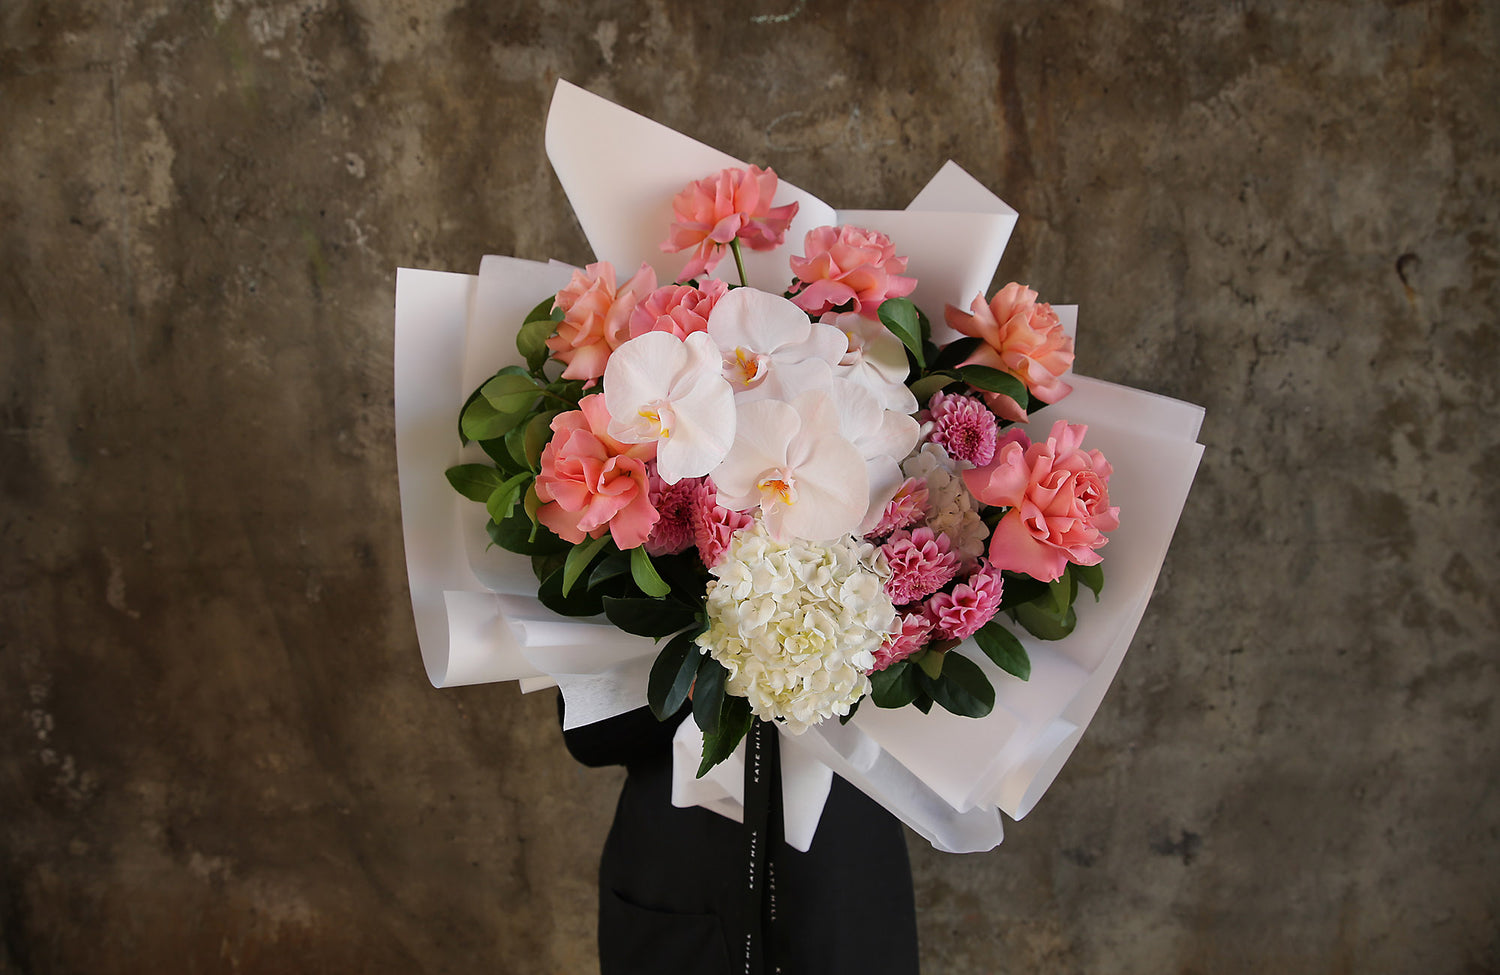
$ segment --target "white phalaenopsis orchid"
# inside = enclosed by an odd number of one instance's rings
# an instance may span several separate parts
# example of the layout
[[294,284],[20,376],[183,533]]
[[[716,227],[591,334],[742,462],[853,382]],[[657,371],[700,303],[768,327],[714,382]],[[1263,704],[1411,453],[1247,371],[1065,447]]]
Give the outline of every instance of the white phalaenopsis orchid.
[[835,375],[854,381],[874,395],[883,407],[901,414],[912,414],[918,410],[917,400],[905,383],[910,372],[904,344],[882,322],[854,313],[827,313],[820,318],[822,323],[838,329],[846,336],[847,349],[834,369]]
[[774,398],[789,402],[799,394],[816,389],[826,389],[838,363],[848,350],[845,334],[832,326],[810,322],[805,312],[784,298],[749,288],[737,288],[716,302],[706,328],[722,355],[723,373],[730,383],[739,404]]
[[801,538],[813,541],[830,541],[854,530],[864,519],[870,499],[865,460],[858,449],[842,435],[838,408],[827,392],[816,391],[804,394],[790,403],[769,399],[742,404],[734,445],[713,475],[720,505],[739,510],[759,509],[769,531],[775,539]]
[[735,438],[736,414],[733,390],[722,375],[719,351],[706,333],[692,333],[684,341],[667,332],[648,332],[621,345],[610,357],[604,376],[605,404],[611,417],[607,434],[624,443],[657,443],[657,473],[669,485],[685,478],[707,475],[723,460]]
[[841,435],[859,451],[865,461],[869,493],[867,511],[858,528],[857,534],[865,534],[879,522],[886,506],[905,479],[899,464],[915,447],[920,435],[920,426],[913,417],[884,408],[867,388],[848,378],[835,378],[830,393],[839,417]]

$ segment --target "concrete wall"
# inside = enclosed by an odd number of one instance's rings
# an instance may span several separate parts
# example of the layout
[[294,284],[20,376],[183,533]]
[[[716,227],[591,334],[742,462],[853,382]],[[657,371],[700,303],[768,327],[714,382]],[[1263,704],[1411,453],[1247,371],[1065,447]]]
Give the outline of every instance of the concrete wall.
[[397,0],[6,2],[0,10],[0,912],[0,972],[582,972],[593,966],[593,871],[620,777],[572,765],[554,728],[551,698],[494,686],[436,692],[424,680],[407,600],[391,419],[392,271],[398,264],[471,271],[485,252],[582,263],[591,255],[542,154],[542,125],[554,79],[563,76],[850,206],[902,206],[944,159],[955,158],[1024,215],[999,274],[1083,308],[1079,371],[1205,404],[1207,454],[1150,611],[1098,719],[1049,795],[994,854],[956,858],[912,844],[927,972],[1500,972],[1500,737],[1495,724],[1500,456],[1497,422],[1498,8],[1481,3],[823,3],[795,0],[494,3]]

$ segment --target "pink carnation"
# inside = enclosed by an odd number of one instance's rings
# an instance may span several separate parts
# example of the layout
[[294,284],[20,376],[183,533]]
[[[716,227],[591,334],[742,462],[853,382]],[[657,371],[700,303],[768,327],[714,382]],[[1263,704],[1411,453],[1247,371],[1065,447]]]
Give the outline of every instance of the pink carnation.
[[695,542],[704,565],[711,569],[719,562],[735,531],[751,527],[755,522],[751,514],[726,508],[717,503],[717,488],[710,479],[705,478],[691,516]]
[[637,547],[645,541],[659,517],[649,498],[650,486],[646,464],[655,453],[655,443],[625,446],[607,435],[609,419],[602,394],[583,397],[578,410],[561,413],[551,423],[553,436],[542,453],[540,473],[535,482],[538,498],[544,502],[538,511],[538,519],[562,539],[576,544],[588,537],[599,538],[607,528],[621,550]]
[[977,466],[988,464],[993,457],[997,438],[997,422],[994,414],[979,400],[963,394],[938,392],[933,395],[923,419],[931,421],[935,425],[927,440],[943,447],[950,456]]
[[772,208],[779,180],[772,169],[761,170],[753,165],[745,169],[728,168],[711,177],[691,182],[675,196],[672,203],[674,215],[668,240],[660,245],[665,253],[692,249],[693,253],[678,280],[696,278],[711,271],[722,258],[726,247],[738,237],[752,250],[770,250],[780,245],[800,205],[796,202]]
[[[1012,374],[1023,382],[1030,395],[1045,403],[1055,403],[1070,393],[1073,388],[1059,378],[1071,367],[1074,359],[1074,344],[1049,304],[1036,302],[1037,293],[1021,284],[1009,283],[986,304],[981,294],[972,301],[970,315],[951,305],[945,308],[945,319],[952,328],[966,335],[981,338],[982,342],[962,365],[983,365]],[[1012,397],[987,392],[984,399],[998,415],[1008,420],[1025,421],[1026,413]]]
[[940,592],[927,601],[922,610],[932,622],[935,633],[942,638],[962,640],[976,632],[993,618],[999,610],[1002,596],[1003,582],[1000,570],[987,563],[965,581],[955,586],[951,592]]
[[936,533],[929,527],[921,527],[912,532],[897,531],[881,548],[887,559],[892,575],[885,588],[893,603],[899,606],[917,601],[936,591],[953,579],[959,568],[959,556],[951,551],[951,544],[946,534]]
[[874,652],[875,665],[871,673],[881,671],[921,650],[928,642],[932,631],[933,623],[921,611],[904,614],[898,617],[900,628],[898,633]]
[[900,276],[907,268],[907,258],[895,256],[893,243],[885,234],[850,226],[822,226],[809,231],[804,240],[804,255],[790,258],[790,267],[798,280],[791,300],[815,317],[852,302],[850,310],[870,319],[876,319],[878,306],[887,299],[906,296],[914,290],[917,279]]
[[898,529],[907,528],[924,520],[928,515],[929,493],[925,479],[907,478],[887,505],[880,521],[867,537],[881,538]]
[[704,478],[686,478],[669,485],[660,478],[653,462],[648,471],[650,485],[649,500],[658,513],[659,518],[645,542],[648,554],[658,556],[679,554],[695,544],[692,516],[703,492]]
[[656,289],[635,307],[629,322],[629,336],[634,338],[650,331],[664,331],[682,339],[694,332],[706,331],[708,317],[717,301],[727,292],[727,283],[717,279],[709,279],[701,289],[686,285],[669,285]]
[[555,333],[545,341],[554,358],[567,365],[561,376],[566,379],[585,379],[592,383],[603,375],[610,354],[631,337],[629,331],[630,318],[640,298],[656,288],[655,271],[647,263],[622,287],[616,289],[616,271],[609,262],[597,262],[582,270],[575,270],[569,282],[556,296],[556,302],[565,314]]
[[1102,560],[1096,549],[1108,542],[1104,534],[1119,526],[1119,507],[1110,507],[1107,484],[1113,468],[1099,451],[1080,449],[1086,426],[1056,421],[1045,442],[1005,444],[989,465],[962,473],[970,492],[984,504],[1010,508],[995,528],[989,544],[989,559],[995,565],[1048,583],[1060,577],[1069,562],[1090,566]]

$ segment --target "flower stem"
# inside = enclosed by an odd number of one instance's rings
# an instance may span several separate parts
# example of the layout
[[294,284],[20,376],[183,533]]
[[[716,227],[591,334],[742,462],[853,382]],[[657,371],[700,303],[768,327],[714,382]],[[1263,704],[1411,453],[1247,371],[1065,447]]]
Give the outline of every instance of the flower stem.
[[747,277],[743,261],[738,237],[730,241],[730,247],[734,257],[740,280],[741,286],[747,286]]

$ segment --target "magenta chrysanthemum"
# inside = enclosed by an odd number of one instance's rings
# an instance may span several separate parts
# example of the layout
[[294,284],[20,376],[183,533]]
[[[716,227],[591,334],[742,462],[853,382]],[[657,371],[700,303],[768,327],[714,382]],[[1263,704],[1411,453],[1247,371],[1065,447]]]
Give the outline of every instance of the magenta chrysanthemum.
[[996,448],[997,422],[995,415],[978,399],[958,393],[937,393],[933,394],[924,418],[935,424],[928,441],[942,445],[950,456],[967,462],[977,467],[986,465],[992,460]]
[[751,514],[726,508],[717,503],[717,488],[711,479],[703,478],[691,511],[691,522],[695,544],[705,567],[712,569],[721,559],[735,531],[749,527],[755,523]]
[[926,519],[928,513],[929,495],[926,480],[919,478],[907,478],[888,504],[880,521],[867,537],[872,538],[882,538],[896,530],[908,528]]
[[886,585],[886,591],[897,606],[917,601],[938,590],[954,578],[959,568],[959,558],[952,552],[949,538],[926,527],[920,527],[911,532],[899,530],[881,547],[893,574]]
[[899,632],[890,640],[874,652],[875,666],[871,673],[882,671],[922,649],[927,643],[931,635],[933,624],[920,610],[899,616]]
[[999,610],[1003,587],[1001,573],[986,562],[964,582],[957,585],[951,592],[939,593],[928,600],[924,607],[924,612],[932,622],[935,634],[941,638],[966,639],[991,620]]
[[704,489],[705,478],[687,478],[668,485],[659,477],[654,461],[648,471],[650,483],[649,500],[660,516],[644,544],[649,555],[658,556],[679,554],[696,543],[696,539],[692,517]]

